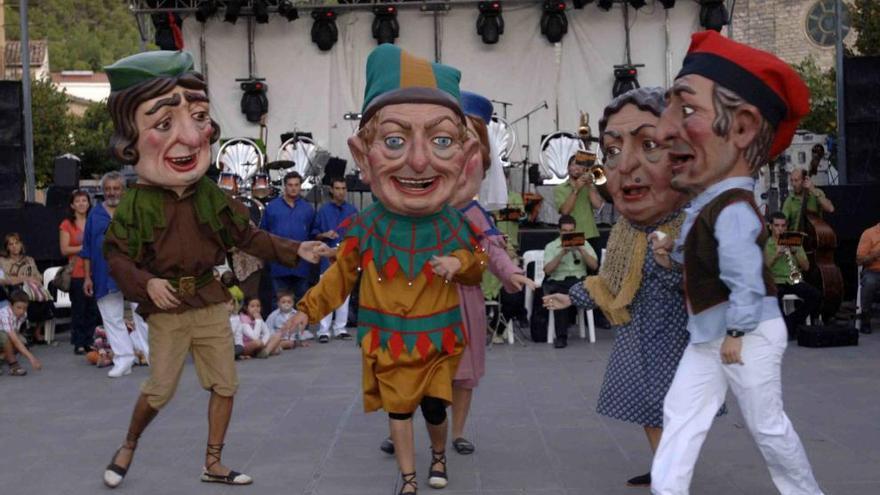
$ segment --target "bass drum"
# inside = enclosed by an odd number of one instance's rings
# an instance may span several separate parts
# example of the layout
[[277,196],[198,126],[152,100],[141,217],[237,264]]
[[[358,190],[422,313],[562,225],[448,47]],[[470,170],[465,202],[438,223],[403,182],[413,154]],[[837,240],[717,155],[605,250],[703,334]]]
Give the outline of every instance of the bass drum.
[[243,204],[249,211],[251,221],[257,226],[259,226],[265,211],[265,207],[259,200],[246,196],[235,196],[233,198]]

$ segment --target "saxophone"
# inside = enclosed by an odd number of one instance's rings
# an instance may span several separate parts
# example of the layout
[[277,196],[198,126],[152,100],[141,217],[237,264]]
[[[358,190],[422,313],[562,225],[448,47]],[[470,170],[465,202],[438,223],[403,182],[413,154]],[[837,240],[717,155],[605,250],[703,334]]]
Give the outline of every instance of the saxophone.
[[795,285],[800,284],[803,280],[803,275],[798,266],[795,256],[792,252],[790,247],[787,248],[786,255],[788,264],[790,269],[790,273],[788,279],[790,285]]

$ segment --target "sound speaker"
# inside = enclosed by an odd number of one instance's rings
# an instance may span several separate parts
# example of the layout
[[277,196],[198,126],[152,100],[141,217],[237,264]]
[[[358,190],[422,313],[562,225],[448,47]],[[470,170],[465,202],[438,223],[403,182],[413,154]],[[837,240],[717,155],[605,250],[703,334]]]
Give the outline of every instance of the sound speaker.
[[330,186],[331,185],[330,181],[335,178],[344,179],[344,176],[347,165],[347,161],[336,157],[331,157],[328,161],[325,167],[322,181],[322,185]]
[[880,183],[880,118],[880,56],[848,57],[844,59],[846,135],[847,181],[854,184]]
[[0,208],[16,208],[21,207],[24,199],[24,159],[23,136],[22,101],[21,81],[0,81]]
[[47,188],[46,195],[46,205],[48,208],[61,209],[68,209],[70,196],[77,187],[52,185]]
[[65,188],[75,188],[79,186],[80,160],[75,155],[67,154],[55,158],[54,163],[53,185]]

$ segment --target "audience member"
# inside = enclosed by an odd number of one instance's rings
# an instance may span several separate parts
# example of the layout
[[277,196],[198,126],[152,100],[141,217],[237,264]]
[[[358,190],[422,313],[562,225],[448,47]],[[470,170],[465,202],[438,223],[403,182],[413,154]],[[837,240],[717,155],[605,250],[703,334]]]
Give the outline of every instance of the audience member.
[[[777,296],[788,330],[789,338],[796,338],[797,328],[805,323],[807,316],[811,316],[815,322],[818,316],[822,296],[820,291],[804,280],[798,282],[791,277],[795,269],[803,275],[809,270],[810,264],[805,251],[802,246],[792,247],[778,245],[780,237],[787,229],[787,220],[784,214],[776,212],[771,215],[771,236],[767,241],[764,247],[764,262],[770,270],[777,288]],[[785,316],[783,306],[783,297],[789,294],[795,294],[800,300],[795,302],[795,311]]]
[[238,313],[238,309],[240,306],[234,298],[235,297],[230,297],[225,304],[229,315],[230,329],[233,337],[234,349],[234,355],[236,360],[243,359],[248,359],[251,357],[244,353],[245,349],[243,339],[243,329],[244,325],[241,320]]
[[800,168],[793,169],[789,176],[792,190],[784,202],[782,208],[782,213],[786,216],[787,222],[788,230],[798,230],[800,223],[800,214],[802,207],[802,203],[806,196],[806,212],[821,215],[823,213],[834,213],[834,206],[821,189],[816,188],[807,173],[807,170]]
[[[580,246],[568,247],[562,247],[562,234],[575,232],[577,224],[575,219],[571,215],[563,214],[559,220],[560,236],[545,246],[544,253],[544,266],[545,278],[543,284],[544,295],[560,293],[567,294],[572,286],[583,281],[587,274],[587,269],[594,270],[598,269],[598,262],[595,251],[588,242]],[[567,334],[570,321],[570,309],[554,311],[556,339],[553,345],[557,348],[563,348],[567,346]]]
[[50,295],[43,285],[40,272],[33,258],[26,255],[26,249],[21,237],[18,233],[13,232],[6,235],[4,241],[6,256],[0,258],[0,269],[5,274],[0,283],[6,286],[9,292],[15,289],[21,289],[29,298],[29,303],[27,307],[27,321],[34,325],[30,338],[34,345],[46,345],[43,335],[43,328],[46,321],[51,320],[54,316],[53,310],[54,306]]
[[[282,332],[277,332],[273,334],[262,317],[260,300],[256,297],[247,297],[245,306],[242,309],[241,320],[243,324],[242,330],[243,334],[243,343],[245,347],[245,352],[251,355],[255,355],[247,351],[257,350],[256,356],[260,358],[266,358],[272,355],[279,355],[281,347]],[[247,344],[259,342],[259,346],[254,345],[249,348]]]
[[80,255],[84,260],[84,279],[83,288],[86,295],[95,298],[113,354],[114,366],[108,373],[108,377],[115,378],[130,374],[136,359],[135,350],[139,350],[149,357],[146,322],[134,311],[135,330],[129,334],[124,321],[124,298],[116,283],[109,273],[109,266],[103,254],[104,237],[125,189],[125,181],[120,172],[107,172],[101,179],[101,185],[104,195],[104,201],[96,204],[88,216],[83,235],[83,245]]
[[[358,213],[357,209],[346,200],[347,192],[347,186],[344,178],[338,177],[331,180],[330,196],[331,200],[323,204],[317,212],[312,229],[312,237],[326,243],[329,247],[336,248],[343,237],[346,229],[341,226],[342,222]],[[318,342],[323,343],[329,342],[331,335],[330,327],[333,326],[333,333],[340,339],[347,340],[351,338],[350,334],[346,330],[350,297],[347,297],[339,308],[326,316],[320,321],[318,333]],[[331,261],[323,257],[320,261],[320,272],[323,276]]]
[[594,209],[598,209],[605,203],[593,183],[592,174],[588,173],[589,167],[595,164],[595,154],[580,151],[569,158],[568,169],[569,176],[566,181],[556,186],[554,190],[554,197],[558,212],[562,215],[569,215],[573,217],[580,231],[584,233],[587,240],[598,238],[599,234],[595,219]]
[[0,347],[3,353],[3,357],[10,368],[9,375],[14,376],[23,376],[27,374],[26,370],[21,367],[16,358],[16,354],[21,354],[28,359],[33,369],[39,370],[42,366],[40,361],[29,351],[19,332],[20,328],[24,324],[29,303],[29,297],[21,290],[13,290],[9,295],[9,305],[0,309]]
[[276,295],[278,306],[268,317],[266,321],[270,331],[274,334],[278,333],[282,333],[281,346],[282,349],[291,349],[295,347],[297,341],[301,341],[301,335],[283,335],[283,328],[285,324],[296,312],[294,308],[294,302],[292,294],[282,291]]
[[[281,237],[297,241],[304,241],[308,239],[315,216],[315,211],[312,205],[300,196],[302,177],[296,172],[290,172],[285,175],[283,180],[284,188],[282,195],[268,203],[259,228]],[[283,290],[292,292],[297,300],[301,299],[309,287],[309,278],[314,265],[302,260],[293,269],[278,263],[270,263],[270,272],[272,277],[275,293]],[[303,334],[313,338],[310,332]]]
[[864,231],[860,238],[856,255],[857,264],[862,267],[861,278],[861,296],[859,301],[861,310],[861,332],[866,333],[871,333],[871,327],[872,305],[875,300],[880,282],[880,222]]
[[81,190],[72,192],[68,207],[68,216],[61,223],[59,227],[59,244],[61,254],[67,257],[71,270],[69,291],[71,303],[71,342],[77,355],[85,354],[92,345],[94,337],[94,331],[97,324],[97,306],[94,298],[86,295],[83,288],[85,274],[84,261],[79,255],[82,249],[83,235],[88,214],[91,209],[91,202],[88,193]]

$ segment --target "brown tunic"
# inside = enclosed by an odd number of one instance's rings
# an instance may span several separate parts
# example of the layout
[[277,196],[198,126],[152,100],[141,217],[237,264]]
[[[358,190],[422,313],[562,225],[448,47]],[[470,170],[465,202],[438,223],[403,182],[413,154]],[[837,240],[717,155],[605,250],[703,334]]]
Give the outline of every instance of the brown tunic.
[[[173,191],[164,190],[164,211],[167,228],[156,232],[154,242],[146,244],[142,263],[135,263],[127,253],[127,242],[115,237],[109,229],[106,235],[104,248],[112,276],[127,299],[139,303],[138,312],[145,317],[153,313],[181,313],[188,310],[225,302],[231,297],[225,287],[218,281],[213,279],[190,297],[177,297],[182,303],[174,309],[162,310],[153,303],[147,292],[147,282],[153,278],[173,279],[185,276],[199,276],[224,263],[227,254],[222,242],[209,226],[199,222],[194,206],[194,187],[189,187],[180,198]],[[297,251],[300,243],[272,235],[251,225],[240,228],[225,213],[221,219],[236,246],[246,252],[263,259],[293,266],[298,260]],[[249,216],[248,210],[237,200],[230,199],[233,208],[244,216]],[[135,185],[136,189],[154,186]]]

